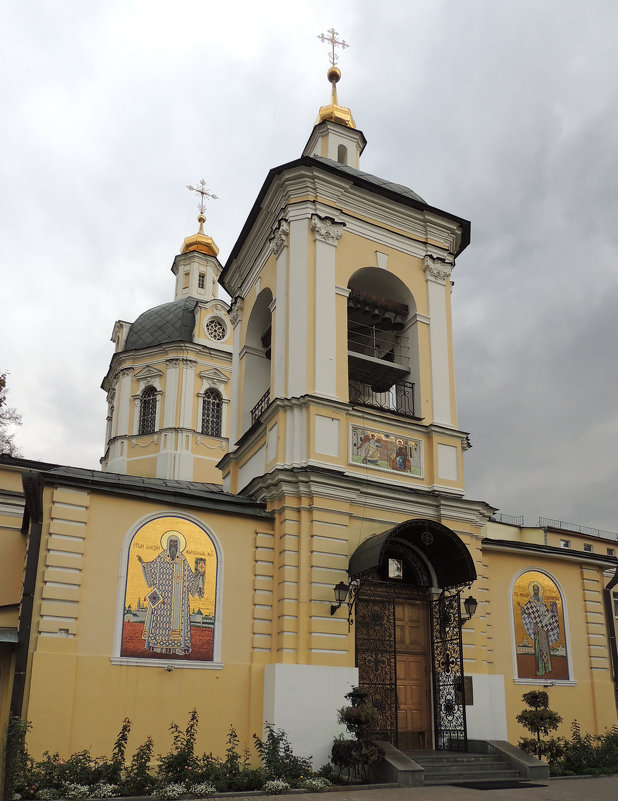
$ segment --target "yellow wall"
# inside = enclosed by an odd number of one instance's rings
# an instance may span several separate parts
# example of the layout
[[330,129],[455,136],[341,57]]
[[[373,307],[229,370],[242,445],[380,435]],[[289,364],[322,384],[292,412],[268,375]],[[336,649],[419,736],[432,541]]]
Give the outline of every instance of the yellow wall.
[[[255,681],[251,650],[253,587],[243,578],[254,573],[253,541],[257,520],[194,509],[191,514],[208,525],[221,543],[224,557],[221,567],[223,574],[221,669],[175,669],[169,672],[162,667],[115,665],[110,663],[115,627],[120,551],[125,533],[148,513],[177,513],[178,509],[141,500],[93,493],[75,493],[47,488],[45,492],[46,523],[41,550],[39,593],[36,601],[33,625],[31,677],[23,714],[34,723],[30,743],[34,756],[51,747],[65,754],[89,746],[94,753],[108,753],[125,715],[134,722],[130,748],[134,748],[149,735],[154,737],[156,750],[164,751],[169,746],[168,724],[173,720],[182,725],[195,705],[201,717],[199,748],[223,752],[228,725],[235,725],[243,743],[250,743],[250,734],[261,729],[261,692],[255,697]],[[71,565],[80,572],[63,575],[48,572],[49,549],[57,549],[62,536],[80,530],[84,539],[72,542],[77,549]],[[64,604],[72,621],[54,620],[52,616]],[[66,588],[50,585],[49,580],[68,582]],[[76,636],[56,636],[63,627]],[[70,510],[80,521],[63,520]],[[71,507],[81,505],[81,513]]]

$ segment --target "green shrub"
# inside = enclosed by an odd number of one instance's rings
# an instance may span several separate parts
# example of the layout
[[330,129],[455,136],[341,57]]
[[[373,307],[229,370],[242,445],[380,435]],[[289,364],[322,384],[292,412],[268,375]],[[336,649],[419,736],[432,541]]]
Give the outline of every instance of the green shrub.
[[4,795],[5,801],[11,801],[14,794],[21,793],[29,782],[30,778],[32,762],[27,750],[26,737],[31,725],[28,721],[24,721],[18,716],[10,715],[7,727],[5,762]]
[[304,777],[312,774],[310,758],[300,757],[295,755],[286,733],[280,729],[276,729],[270,724],[265,725],[266,735],[263,740],[255,734],[253,736],[256,749],[260,758],[263,772],[266,779],[282,779],[293,787],[297,787]]
[[331,752],[331,760],[338,769],[341,776],[345,774],[345,778],[349,781],[353,779],[368,782],[371,775],[372,768],[380,763],[384,758],[384,750],[378,745],[369,739],[359,740],[346,739],[342,737],[334,741]]
[[523,694],[523,700],[531,708],[522,710],[515,719],[537,737],[533,738],[521,738],[518,744],[519,748],[535,756],[539,759],[552,753],[556,753],[557,741],[541,741],[541,734],[548,735],[550,731],[557,729],[562,717],[549,708],[549,697],[546,691],[531,691]]
[[138,747],[132,758],[130,764],[126,767],[124,778],[119,788],[121,795],[146,795],[150,793],[155,784],[155,780],[150,771],[150,765],[154,745],[151,737],[148,737],[144,743]]
[[189,721],[184,731],[173,721],[169,727],[172,734],[172,747],[169,753],[158,757],[157,766],[158,777],[163,784],[167,785],[196,780],[196,773],[195,744],[199,719],[197,711],[194,707],[190,714]]

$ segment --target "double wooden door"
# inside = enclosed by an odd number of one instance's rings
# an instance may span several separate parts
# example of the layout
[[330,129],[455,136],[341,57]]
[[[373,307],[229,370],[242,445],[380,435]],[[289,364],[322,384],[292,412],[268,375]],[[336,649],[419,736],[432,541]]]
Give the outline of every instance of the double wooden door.
[[430,693],[430,648],[427,604],[421,601],[409,600],[395,600],[394,612],[395,620],[395,643],[397,688],[397,713],[398,747],[404,749],[423,749],[430,748],[432,744],[431,732]]

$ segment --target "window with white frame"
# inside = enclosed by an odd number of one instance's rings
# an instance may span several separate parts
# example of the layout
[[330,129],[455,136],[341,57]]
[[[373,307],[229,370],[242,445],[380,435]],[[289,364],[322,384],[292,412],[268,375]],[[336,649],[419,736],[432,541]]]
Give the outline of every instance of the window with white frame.
[[223,400],[220,392],[211,388],[205,391],[203,398],[201,429],[201,433],[213,437],[220,437],[222,428],[222,414]]
[[147,434],[155,432],[156,424],[156,416],[157,394],[155,387],[149,385],[142,393],[140,401],[139,426],[138,430],[139,434]]

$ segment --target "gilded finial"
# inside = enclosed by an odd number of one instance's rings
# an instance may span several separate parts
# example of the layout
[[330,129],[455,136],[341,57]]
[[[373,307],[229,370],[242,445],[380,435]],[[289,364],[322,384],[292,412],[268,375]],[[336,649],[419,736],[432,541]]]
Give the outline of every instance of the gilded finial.
[[200,196],[198,207],[199,212],[198,216],[199,230],[197,234],[185,239],[181,253],[193,250],[197,250],[215,256],[218,254],[218,249],[211,237],[207,236],[204,232],[204,224],[206,220],[205,211],[205,203],[206,197],[215,201],[219,197],[206,189],[206,183],[204,179],[200,179],[199,186],[186,185],[186,188]]
[[334,48],[340,47],[342,50],[348,48],[349,44],[345,40],[336,38],[340,35],[335,29],[331,27],[326,34],[322,33],[317,36],[321,41],[330,45],[330,50],[329,59],[331,64],[327,72],[327,77],[331,85],[331,104],[321,108],[318,117],[318,123],[324,120],[329,120],[352,128],[356,128],[350,109],[339,106],[338,102],[336,85],[341,77],[341,71],[337,65],[339,57]]

